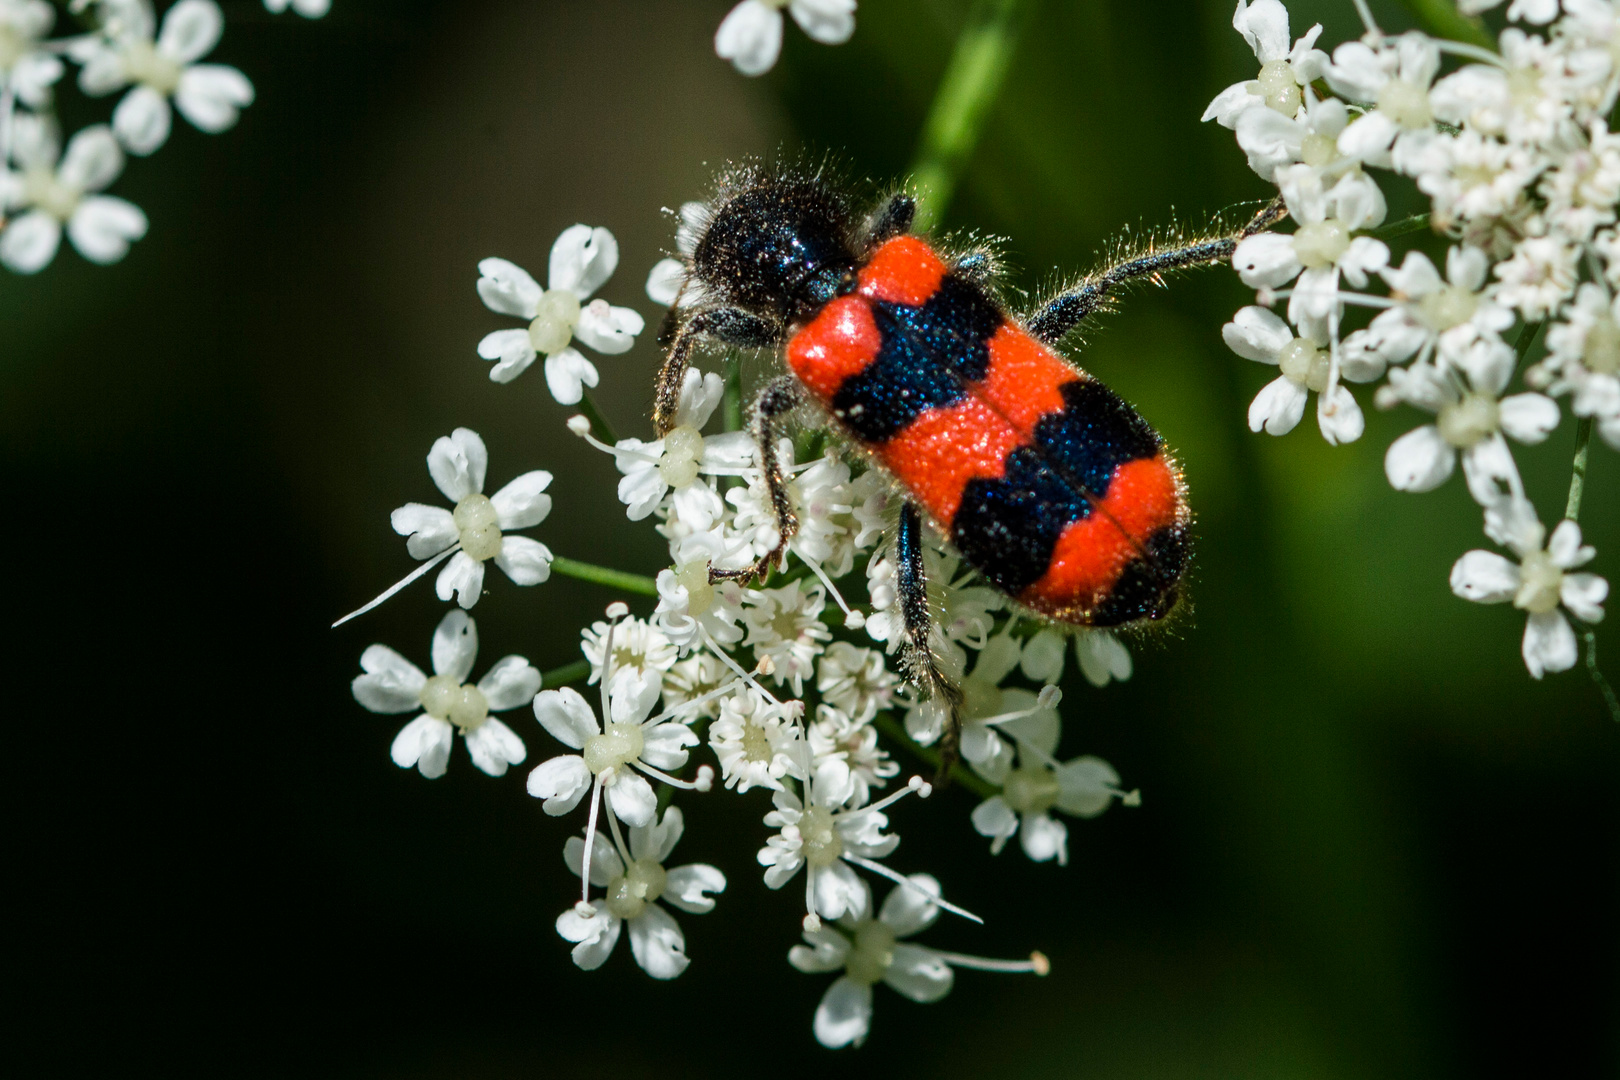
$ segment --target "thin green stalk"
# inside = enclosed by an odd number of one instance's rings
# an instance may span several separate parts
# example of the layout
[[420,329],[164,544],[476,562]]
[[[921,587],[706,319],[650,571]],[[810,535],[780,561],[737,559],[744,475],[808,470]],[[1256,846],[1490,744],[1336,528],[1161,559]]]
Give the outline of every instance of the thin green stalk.
[[1463,16],[1457,9],[1455,0],[1401,0],[1402,4],[1417,21],[1422,29],[1435,36],[1482,47],[1494,51],[1497,46],[1478,17]]
[[740,356],[735,351],[728,353],[725,365],[725,388],[722,408],[724,429],[729,432],[742,430],[743,426],[742,382],[741,378],[742,364]]
[[919,199],[916,227],[924,231],[936,224],[950,202],[961,173],[977,145],[990,107],[1000,91],[1024,21],[1025,0],[977,0],[953,51],[925,123],[910,173]]
[[1612,720],[1620,724],[1620,700],[1612,686],[1598,667],[1596,653],[1596,635],[1594,630],[1588,627],[1582,633],[1587,648],[1585,662],[1589,675],[1601,694]]
[[[873,720],[874,725],[879,731],[937,772],[941,764],[941,758],[937,751],[920,746],[910,737],[901,723],[888,714],[880,713]],[[949,782],[983,798],[989,798],[998,794],[998,789],[959,764],[953,766],[949,773]]]
[[1583,495],[1588,462],[1588,450],[1593,427],[1593,418],[1587,417],[1578,420],[1576,432],[1576,447],[1573,459],[1572,473],[1565,517],[1572,521],[1578,521]]
[[590,422],[593,435],[600,441],[609,445],[615,444],[617,440],[611,426],[595,404],[589,393],[585,392],[579,404],[579,410]]
[[635,574],[561,557],[554,557],[551,564],[553,572],[635,594],[656,597],[658,593],[655,579],[644,575]]
[[581,680],[588,676],[591,669],[590,662],[581,660],[542,673],[542,686],[552,688]]
[[1366,235],[1385,240],[1402,237],[1414,233],[1431,229],[1431,214],[1426,212],[1404,218],[1367,231]]

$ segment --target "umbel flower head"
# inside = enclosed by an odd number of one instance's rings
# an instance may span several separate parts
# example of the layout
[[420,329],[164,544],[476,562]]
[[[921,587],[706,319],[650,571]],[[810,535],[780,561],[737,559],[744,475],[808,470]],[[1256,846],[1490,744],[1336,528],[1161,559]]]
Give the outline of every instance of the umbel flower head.
[[600,378],[594,365],[571,346],[574,339],[604,354],[621,354],[632,347],[645,322],[633,309],[613,306],[590,296],[609,279],[618,265],[618,244],[610,231],[579,224],[564,230],[551,248],[547,288],[543,289],[526,270],[502,258],[486,258],[479,263],[478,294],[492,311],[529,320],[528,328],[493,331],[478,343],[479,356],[495,362],[489,377],[498,384],[512,381],[544,353],[547,387],[558,402],[569,406],[582,400],[584,386],[597,387]]
[[927,1004],[944,998],[954,986],[954,967],[1045,975],[1050,969],[1046,957],[1036,952],[1026,961],[996,961],[937,950],[903,940],[927,929],[936,921],[942,907],[940,883],[928,874],[914,874],[905,878],[889,893],[875,918],[868,915],[869,899],[860,904],[860,913],[847,915],[832,925],[805,929],[805,945],[796,945],[789,951],[789,963],[806,974],[840,973],[824,994],[814,1016],[813,1031],[818,1042],[830,1048],[861,1044],[870,1032],[873,1009],[872,987],[880,982],[913,1001]]
[[450,510],[411,502],[390,514],[394,531],[407,538],[407,551],[412,557],[424,560],[423,565],[366,605],[337,621],[336,626],[372,609],[448,558],[435,586],[438,598],[448,602],[454,595],[463,609],[473,608],[482,592],[485,562],[492,560],[520,587],[542,583],[549,578],[553,555],[543,543],[510,532],[538,525],[549,513],[553,500],[544,493],[553,478],[548,471],[536,470],[520,475],[491,496],[483,495],[488,457],[482,438],[469,428],[458,428],[449,436],[436,440],[426,460],[435,485],[454,504]]
[[160,30],[148,0],[117,0],[103,5],[107,15],[102,33],[82,39],[73,49],[82,66],[78,82],[85,93],[98,97],[132,85],[113,112],[113,130],[131,154],[150,155],[167,141],[172,125],[170,102],[198,129],[214,134],[234,126],[240,109],[252,103],[255,94],[249,79],[232,66],[196,63],[216,46],[223,34],[224,16],[215,0],[179,0],[166,12]]
[[0,233],[0,262],[18,273],[36,273],[55,259],[64,228],[75,248],[90,261],[103,264],[117,262],[127,254],[131,242],[145,235],[148,225],[142,210],[120,198],[97,194],[121,174],[125,158],[110,130],[104,124],[88,127],[75,134],[63,156],[54,124],[38,115],[18,115],[12,123],[12,153],[18,168],[15,172],[0,162],[0,209],[17,212]]
[[[576,943],[571,957],[583,971],[599,968],[613,951],[624,926],[628,925],[632,953],[637,964],[655,979],[673,979],[689,966],[682,929],[663,904],[694,914],[708,913],[716,906],[712,895],[725,891],[725,874],[709,864],[691,864],[670,868],[664,866],[685,830],[681,809],[670,806],[660,820],[631,828],[627,846],[614,826],[612,842],[598,831],[591,846],[591,884],[605,891],[601,900],[573,907],[557,918],[556,929],[565,940]],[[582,875],[587,844],[580,837],[568,838],[563,857],[572,874]]]
[[523,742],[507,725],[489,715],[527,705],[541,688],[541,674],[522,656],[510,655],[499,660],[476,685],[467,683],[478,649],[476,624],[463,610],[453,610],[446,614],[434,632],[431,651],[434,674],[431,678],[397,652],[382,644],[371,645],[361,656],[362,675],[355,678],[351,688],[357,701],[372,712],[391,714],[423,710],[401,730],[391,746],[391,758],[402,768],[416,766],[424,777],[435,778],[445,774],[456,730],[462,733],[475,766],[491,776],[503,776],[510,764],[520,764],[527,756]]

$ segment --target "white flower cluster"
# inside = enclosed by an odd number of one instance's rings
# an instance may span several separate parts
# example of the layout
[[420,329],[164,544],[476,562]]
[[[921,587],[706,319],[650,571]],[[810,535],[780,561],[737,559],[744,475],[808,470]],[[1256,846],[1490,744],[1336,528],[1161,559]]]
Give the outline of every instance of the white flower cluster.
[[[893,661],[901,643],[892,542],[901,502],[889,479],[809,431],[780,445],[799,528],[768,582],[710,581],[710,569],[745,569],[777,548],[778,529],[753,436],[738,429],[740,376],[687,371],[673,429],[656,441],[607,435],[587,396],[600,374],[575,343],[609,355],[627,351],[645,326],[638,313],[591,297],[617,269],[618,245],[608,229],[573,225],[552,246],[546,288],[511,261],[484,259],[476,291],[492,311],[528,321],[527,327],[494,330],[477,345],[497,383],[508,383],[543,354],[547,386],[558,402],[592,409],[566,426],[615,462],[618,498],[629,522],[648,522],[667,542],[671,565],[639,586],[657,606],[637,617],[621,602],[581,629],[582,662],[542,675],[520,657],[506,657],[474,685],[475,626],[463,610],[451,610],[434,636],[432,677],[381,644],[365,650],[353,693],[372,712],[418,713],[394,739],[392,759],[431,778],[444,773],[457,730],[479,769],[497,777],[528,754],[522,737],[492,714],[527,704],[559,748],[528,773],[527,790],[550,816],[584,815],[562,854],[581,891],[555,924],[582,970],[602,965],[627,927],[634,960],[653,978],[676,978],[689,963],[676,912],[709,912],[728,878],[706,863],[665,867],[685,824],[672,792],[770,792],[743,816],[763,826],[758,859],[767,887],[803,886],[798,920],[807,944],[791,949],[790,963],[804,972],[841,972],[818,1008],[812,1030],[826,1046],[858,1044],[868,1033],[876,982],[918,1001],[935,1001],[951,988],[955,968],[1045,973],[1045,957],[995,962],[899,941],[926,928],[942,910],[979,920],[945,898],[935,878],[893,865],[900,840],[889,814],[900,800],[934,790],[920,774],[902,778],[901,752],[936,770],[945,710],[906,686]],[[1135,804],[1110,765],[1094,757],[1060,758],[1059,682],[1068,661],[1069,637],[1018,614],[936,541],[926,549],[939,662],[963,690],[960,786],[978,795],[956,818],[998,853],[1015,834],[1032,861],[1068,861],[1068,818],[1095,817],[1116,799]],[[562,572],[612,585],[633,577],[565,559],[517,531],[542,524],[550,513],[549,472],[529,471],[485,497],[486,449],[479,435],[464,427],[433,444],[428,471],[451,508],[409,503],[391,518],[420,567],[361,612],[440,565],[437,595],[471,609],[482,592],[486,561],[523,586]],[[1096,686],[1131,677],[1131,657],[1116,635],[1103,631],[1074,634],[1078,669]],[[650,274],[648,294],[667,304],[682,285],[683,264],[667,259]],[[702,206],[684,207],[676,248],[689,255]],[[873,877],[893,884],[881,908],[873,901]],[[569,682],[596,688],[594,702]]]
[[[150,156],[169,139],[175,110],[199,130],[213,134],[229,129],[254,98],[253,84],[235,67],[201,62],[221,41],[225,18],[216,0],[176,0],[159,21],[150,0],[74,0],[70,10],[92,27],[88,31],[52,39],[58,12],[48,0],[0,0],[0,263],[16,273],[35,274],[53,261],[64,233],[83,257],[100,265],[118,262],[149,228],[144,212],[124,199],[101,194],[123,171],[126,154]],[[84,127],[63,145],[53,110],[55,86],[66,73],[65,59],[79,65],[78,88],[91,98],[120,94],[109,123]],[[298,13],[314,19],[326,13],[331,0],[291,0]],[[270,12],[286,10],[290,0],[264,0]]]
[[[1297,426],[1314,391],[1320,433],[1334,445],[1362,436],[1364,415],[1348,383],[1379,383],[1371,399],[1381,408],[1414,407],[1433,418],[1392,442],[1384,460],[1389,483],[1408,493],[1433,491],[1461,467],[1470,494],[1484,509],[1486,535],[1519,560],[1477,550],[1462,556],[1450,574],[1456,595],[1481,602],[1511,602],[1528,614],[1522,656],[1533,677],[1575,666],[1578,642],[1570,617],[1586,625],[1601,620],[1608,587],[1604,578],[1568,571],[1594,557],[1573,520],[1562,521],[1548,539],[1521,481],[1510,443],[1541,444],[1560,423],[1563,408],[1620,450],[1620,238],[1620,140],[1606,120],[1620,93],[1620,10],[1608,0],[1514,0],[1506,18],[1542,29],[1508,26],[1494,51],[1413,32],[1386,36],[1358,3],[1366,33],[1328,53],[1317,47],[1320,25],[1294,41],[1281,0],[1239,0],[1233,22],[1261,64],[1257,76],[1220,92],[1203,116],[1232,129],[1253,170],[1278,188],[1294,223],[1293,232],[1256,234],[1237,245],[1232,266],[1259,295],[1222,329],[1237,354],[1279,369],[1248,409],[1250,429],[1282,436]],[[1423,252],[1408,250],[1398,264],[1376,231],[1387,215],[1378,170],[1404,178],[1430,200],[1429,224],[1451,240],[1443,274]],[[1544,330],[1547,355],[1522,373],[1523,391],[1510,393],[1515,375]],[[1344,323],[1351,306],[1378,312],[1353,331]],[[1501,0],[1470,0],[1464,14],[1495,7]],[[1388,292],[1365,291],[1381,278]]]

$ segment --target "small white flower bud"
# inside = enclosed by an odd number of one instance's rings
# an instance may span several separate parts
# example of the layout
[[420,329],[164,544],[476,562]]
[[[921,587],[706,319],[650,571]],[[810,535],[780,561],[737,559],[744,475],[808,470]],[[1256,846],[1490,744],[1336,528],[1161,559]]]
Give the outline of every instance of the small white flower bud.
[[591,424],[588,418],[582,414],[575,414],[568,419],[566,423],[568,430],[577,436],[582,437],[588,436],[591,431]]

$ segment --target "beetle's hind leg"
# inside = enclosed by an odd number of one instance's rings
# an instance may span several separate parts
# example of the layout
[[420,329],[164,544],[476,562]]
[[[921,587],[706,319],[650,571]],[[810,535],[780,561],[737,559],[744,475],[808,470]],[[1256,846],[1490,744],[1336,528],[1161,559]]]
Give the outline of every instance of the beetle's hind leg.
[[1091,275],[1072,288],[1045,303],[1027,319],[1025,330],[1045,345],[1055,345],[1089,316],[1108,305],[1117,290],[1142,277],[1155,278],[1162,274],[1230,259],[1238,243],[1282,219],[1288,212],[1280,195],[1236,232],[1162,250],[1148,250]]
[[896,591],[906,639],[901,654],[901,664],[906,678],[924,696],[938,703],[945,713],[943,731],[939,742],[940,762],[938,781],[943,782],[958,760],[963,696],[960,687],[940,670],[931,642],[933,622],[927,594],[927,581],[923,558],[921,517],[908,501],[902,508],[896,544]]
[[733,570],[711,568],[709,574],[711,582],[730,580],[747,581],[765,577],[782,556],[798,530],[799,522],[788,487],[788,476],[780,460],[778,444],[783,419],[803,402],[800,387],[795,377],[789,375],[776,378],[762,388],[753,406],[750,429],[758,448],[763,479],[778,529],[778,542],[772,550],[749,567]]

